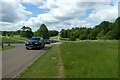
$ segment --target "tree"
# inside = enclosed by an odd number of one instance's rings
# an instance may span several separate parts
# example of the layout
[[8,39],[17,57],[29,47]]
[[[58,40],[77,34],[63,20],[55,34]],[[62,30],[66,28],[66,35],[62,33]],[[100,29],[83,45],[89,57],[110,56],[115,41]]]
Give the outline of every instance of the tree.
[[14,35],[20,35],[21,30],[17,30],[17,32],[16,30]]
[[20,29],[23,31],[27,30],[26,29],[26,27],[24,26]]
[[33,33],[35,34],[33,35],[38,36],[38,30]]
[[76,30],[73,34],[74,34],[76,38],[79,38],[80,34],[80,30]]
[[106,39],[111,39],[109,40],[114,39],[116,38],[116,36],[115,32],[111,30],[112,31],[110,31],[105,35]]
[[42,24],[38,30],[37,29],[36,35],[40,37],[43,37],[45,39],[49,39],[50,37],[49,31],[48,30],[45,24]]
[[62,29],[60,33],[61,33],[61,37],[64,38],[70,38],[72,36],[76,36],[74,37],[78,38],[82,40],[87,39],[93,40],[100,39],[120,39],[120,17],[118,17],[115,21],[115,22],[102,21],[100,24],[95,26],[96,27],[91,28],[81,27],[82,28],[77,27],[70,29],[64,30],[66,29]]
[[97,38],[98,33],[100,32],[99,28],[95,27],[91,30],[91,31],[88,36],[88,39],[92,40],[96,40]]
[[12,35],[10,33],[6,35],[9,37]]
[[21,37],[32,38],[30,37],[34,36],[34,34],[31,29],[32,28],[28,27],[23,26],[21,29],[20,35]]
[[51,30],[49,31],[50,37],[55,36],[57,36],[59,32],[55,30]]
[[7,35],[7,31],[3,31],[2,34],[2,36],[6,36]]
[[97,39],[104,39],[105,37],[105,33],[103,29],[102,32],[101,30],[99,34],[98,32]]
[[82,40],[86,40],[88,36],[86,35],[88,34],[84,34],[80,35],[79,39]]
[[67,34],[67,30],[62,29],[60,33],[60,37],[63,38],[67,38],[68,32]]
[[117,36],[116,39],[120,39],[120,17],[118,17],[115,21],[115,25],[114,23],[115,27],[114,28],[116,36]]
[[67,38],[70,38],[71,34],[71,30],[68,29],[67,32]]
[[70,36],[69,40],[71,41],[75,41],[76,39],[76,37],[74,36]]

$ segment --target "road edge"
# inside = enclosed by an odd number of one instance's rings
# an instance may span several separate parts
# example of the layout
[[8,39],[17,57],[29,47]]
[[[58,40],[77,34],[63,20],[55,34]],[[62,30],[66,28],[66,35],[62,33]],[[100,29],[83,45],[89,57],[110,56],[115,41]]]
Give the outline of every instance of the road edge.
[[[17,75],[12,78],[19,78],[19,76],[20,76],[22,72],[26,71],[28,68],[29,67],[41,56],[45,54],[44,53],[48,50],[46,50],[38,56],[34,57],[36,58],[34,59],[27,64]],[[51,46],[46,49],[48,49],[52,46],[50,45]]]

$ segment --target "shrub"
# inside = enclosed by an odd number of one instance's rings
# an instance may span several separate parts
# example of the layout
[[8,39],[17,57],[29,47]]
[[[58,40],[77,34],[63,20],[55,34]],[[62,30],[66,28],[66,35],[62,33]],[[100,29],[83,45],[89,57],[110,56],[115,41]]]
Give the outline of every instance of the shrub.
[[69,40],[72,41],[76,41],[76,37],[74,36],[70,36]]
[[82,40],[88,39],[87,38],[87,34],[83,34],[81,35],[80,35],[79,39]]

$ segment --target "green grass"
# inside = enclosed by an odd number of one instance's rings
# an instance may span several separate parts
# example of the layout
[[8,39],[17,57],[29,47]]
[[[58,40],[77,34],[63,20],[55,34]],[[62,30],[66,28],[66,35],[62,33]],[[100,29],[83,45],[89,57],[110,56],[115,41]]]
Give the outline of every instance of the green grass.
[[57,76],[57,72],[56,63],[57,65],[56,58],[57,54],[56,53],[58,50],[58,45],[53,45],[52,48],[51,48],[44,54],[36,61],[24,72],[20,75],[20,78],[54,78]]
[[10,49],[15,48],[15,46],[4,46],[2,50],[2,47],[0,45],[0,51],[2,51]]
[[50,37],[50,39],[55,40],[59,39],[58,38],[58,36],[53,36],[55,37]]
[[20,77],[25,78],[46,78],[57,77],[58,72],[59,73],[58,69],[56,69],[57,63],[58,65],[57,60],[59,59],[55,59],[58,57],[56,57],[60,48],[60,52],[61,56],[59,55],[62,59],[63,66],[64,68],[63,72],[64,78],[117,78],[118,74],[118,42],[116,41],[77,41],[73,42],[72,41],[68,42],[63,42],[63,43],[58,45],[54,45],[43,55],[24,72],[22,74]]
[[65,77],[70,78],[116,78],[118,75],[118,48],[117,43],[118,45],[117,41],[90,41],[92,42],[88,41],[85,41],[81,42],[65,42],[60,46],[61,48],[61,53],[64,65],[64,71],[65,71],[64,73]]
[[3,43],[23,43],[23,41],[20,41],[15,39],[11,37],[0,37]]
[[29,39],[25,38],[19,36],[21,35],[14,35],[13,38],[15,39],[27,41]]

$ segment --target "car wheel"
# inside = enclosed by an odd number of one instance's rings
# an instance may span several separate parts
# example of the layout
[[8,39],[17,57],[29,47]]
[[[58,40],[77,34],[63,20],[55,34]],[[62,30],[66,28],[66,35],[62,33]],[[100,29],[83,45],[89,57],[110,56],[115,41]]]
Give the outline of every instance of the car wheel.
[[44,46],[42,47],[45,47],[45,43]]
[[42,48],[46,47],[45,46],[45,44],[43,44]]
[[42,45],[39,45],[39,49],[43,48],[42,47]]
[[30,49],[26,47],[27,51],[28,50]]

